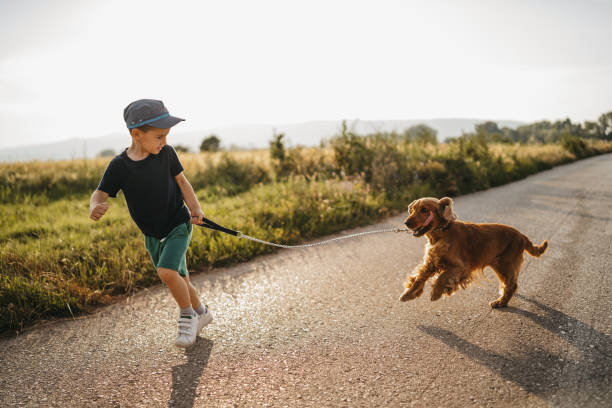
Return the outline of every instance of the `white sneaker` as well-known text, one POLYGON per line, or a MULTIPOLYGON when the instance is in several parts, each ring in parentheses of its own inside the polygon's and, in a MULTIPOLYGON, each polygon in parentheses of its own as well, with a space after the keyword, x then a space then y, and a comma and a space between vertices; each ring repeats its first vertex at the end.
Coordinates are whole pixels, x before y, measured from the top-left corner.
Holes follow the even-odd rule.
POLYGON ((197 334, 199 334, 203 328, 204 327, 209 324, 213 321, 213 316, 209 309, 207 305, 204 305, 205 311, 203 314, 198 315, 197 334))
POLYGON ((188 347, 194 344, 196 339, 197 333, 197 329, 199 320, 196 313, 192 316, 180 316, 178 323, 178 334, 175 340, 176 346, 181 347, 188 347))

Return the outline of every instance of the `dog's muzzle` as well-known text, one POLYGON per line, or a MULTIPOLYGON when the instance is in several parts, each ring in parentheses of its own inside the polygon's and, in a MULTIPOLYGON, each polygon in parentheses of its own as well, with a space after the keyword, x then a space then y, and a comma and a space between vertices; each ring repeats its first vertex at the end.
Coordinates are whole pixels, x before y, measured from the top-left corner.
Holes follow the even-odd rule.
POLYGON ((429 226, 434 217, 433 212, 430 212, 429 215, 422 225, 417 229, 415 230, 407 224, 409 223, 407 221, 406 224, 409 228, 413 230, 413 236, 418 237, 422 236, 423 235, 427 232, 429 226))

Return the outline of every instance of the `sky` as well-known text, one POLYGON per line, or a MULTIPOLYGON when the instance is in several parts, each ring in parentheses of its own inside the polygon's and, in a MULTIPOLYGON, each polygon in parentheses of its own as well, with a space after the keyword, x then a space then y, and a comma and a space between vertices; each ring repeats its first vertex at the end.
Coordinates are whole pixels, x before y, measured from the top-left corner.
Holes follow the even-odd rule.
POLYGON ((180 130, 186 132, 240 124, 278 125, 314 120, 472 118, 526 121, 569 119, 578 122, 596 119, 602 113, 612 111, 612 0, 418 1, 349 1, 319 0, 198 1, 116 0, 94 1, 64 0, 0 0, 0 148, 53 142, 73 138, 88 138, 126 131, 122 115, 124 107, 133 100, 144 98, 162 99, 172 114, 186 119, 180 130))

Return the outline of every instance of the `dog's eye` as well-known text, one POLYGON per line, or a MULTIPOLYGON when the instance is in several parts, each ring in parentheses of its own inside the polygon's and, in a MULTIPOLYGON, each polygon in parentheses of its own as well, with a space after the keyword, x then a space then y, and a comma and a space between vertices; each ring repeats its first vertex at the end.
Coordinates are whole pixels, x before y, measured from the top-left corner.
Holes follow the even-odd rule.
POLYGON ((422 207, 420 211, 422 212, 420 213, 426 213, 428 212, 427 208, 423 207, 422 207))

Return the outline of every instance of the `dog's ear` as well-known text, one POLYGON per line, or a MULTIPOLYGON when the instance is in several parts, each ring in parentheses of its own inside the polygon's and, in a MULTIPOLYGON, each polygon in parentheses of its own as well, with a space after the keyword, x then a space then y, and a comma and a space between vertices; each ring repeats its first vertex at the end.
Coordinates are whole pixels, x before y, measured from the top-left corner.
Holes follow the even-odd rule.
POLYGON ((439 208, 438 206, 440 216, 448 222, 455 220, 457 218, 453 208, 453 201, 450 197, 445 197, 439 200, 439 208))

